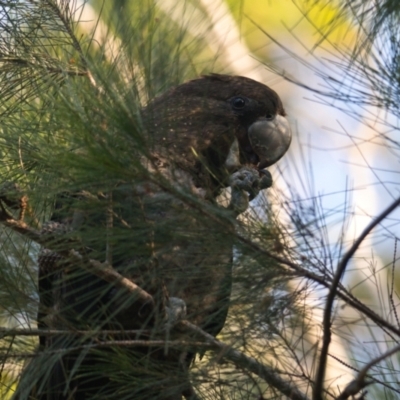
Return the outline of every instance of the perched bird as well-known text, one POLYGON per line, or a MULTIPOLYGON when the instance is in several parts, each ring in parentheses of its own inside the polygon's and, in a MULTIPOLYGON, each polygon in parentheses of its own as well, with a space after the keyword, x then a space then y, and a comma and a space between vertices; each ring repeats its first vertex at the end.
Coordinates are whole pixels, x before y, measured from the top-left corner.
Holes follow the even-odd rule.
POLYGON ((279 160, 288 149, 291 139, 291 133, 280 98, 269 87, 245 77, 212 74, 185 83, 169 90, 149 103, 140 113, 146 150, 132 155, 139 158, 144 172, 133 182, 119 182, 107 193, 85 189, 74 193, 63 193, 59 196, 50 225, 63 237, 79 236, 80 241, 63 241, 63 252, 43 249, 39 261, 39 281, 40 303, 38 319, 38 327, 65 330, 72 333, 40 337, 40 352, 23 373, 15 398, 45 400, 132 399, 151 399, 176 400, 193 395, 188 378, 188 367, 195 353, 194 349, 170 348, 166 345, 121 346, 116 341, 114 346, 101 347, 101 343, 120 340, 183 339, 183 333, 174 331, 173 320, 179 314, 212 335, 217 335, 222 328, 228 311, 231 279, 233 237, 213 217, 216 197, 224 187, 231 186, 233 193, 230 209, 237 214, 245 210, 249 199, 253 198, 269 178, 264 169, 279 160), (153 297, 155 304, 147 304, 123 290, 71 263, 65 255, 65 247, 79 251, 84 257, 101 261, 108 260, 120 274, 136 283, 153 297), (119 330, 118 334, 98 335, 103 330, 119 330), (77 334, 78 329, 89 331, 85 336, 77 334), (32 371, 36 371, 36 382, 31 382, 32 371))

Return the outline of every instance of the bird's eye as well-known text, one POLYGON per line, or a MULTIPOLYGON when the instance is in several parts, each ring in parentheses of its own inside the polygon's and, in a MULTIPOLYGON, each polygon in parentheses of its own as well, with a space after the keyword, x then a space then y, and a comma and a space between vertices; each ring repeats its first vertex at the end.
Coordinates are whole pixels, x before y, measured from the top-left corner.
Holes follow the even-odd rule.
POLYGON ((274 116, 273 114, 269 113, 266 114, 266 119, 269 120, 273 120, 274 116))
POLYGON ((242 97, 236 97, 232 99, 231 103, 233 107, 233 108, 238 109, 243 109, 245 107, 246 103, 244 98, 242 97))

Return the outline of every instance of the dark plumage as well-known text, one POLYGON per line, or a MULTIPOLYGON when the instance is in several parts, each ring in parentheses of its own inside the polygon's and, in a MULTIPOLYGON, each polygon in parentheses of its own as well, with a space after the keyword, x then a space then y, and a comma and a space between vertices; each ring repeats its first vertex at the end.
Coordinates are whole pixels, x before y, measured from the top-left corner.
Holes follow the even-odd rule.
MULTIPOLYGON (((39 262, 40 272, 39 287, 41 304, 38 323, 40 327, 71 329, 122 329, 116 339, 140 339, 178 337, 181 333, 166 329, 165 310, 170 297, 184 299, 187 309, 187 319, 216 336, 222 328, 227 314, 231 283, 232 239, 214 219, 187 203, 179 193, 183 190, 196 201, 213 202, 222 188, 227 186, 231 175, 246 164, 261 169, 277 161, 286 151, 290 142, 290 133, 282 104, 277 94, 266 86, 247 78, 222 75, 210 75, 186 83, 170 90, 153 100, 142 111, 144 134, 149 150, 148 157, 138 155, 154 180, 139 179, 137 183, 119 182, 112 193, 113 217, 112 236, 106 236, 108 198, 102 195, 83 192, 73 194, 65 193, 59 197, 52 224, 70 227, 81 239, 88 257, 103 261, 106 257, 106 248, 112 249, 112 264, 120 273, 134 281, 154 297, 156 304, 154 309, 137 301, 130 295, 65 260, 60 262, 55 253, 43 251, 39 262), (129 329, 142 329, 142 334, 124 334, 129 329)), ((116 347, 103 350, 72 350, 62 356, 39 355, 26 369, 37 368, 40 379, 33 389, 24 374, 16 397, 45 400, 132 399, 179 399, 190 391, 186 371, 194 354, 183 350, 141 347, 116 347)), ((77 347, 90 341, 73 335, 40 338, 41 350, 77 347)))
POLYGON ((280 150, 271 160, 262 160, 263 156, 254 151, 248 132, 254 122, 265 121, 267 116, 272 119, 284 117, 285 113, 280 99, 276 93, 266 86, 249 78, 214 74, 193 80, 168 91, 154 100, 144 111, 145 118, 150 136, 154 138, 154 147, 156 151, 168 154, 180 168, 190 172, 196 179, 200 187, 215 190, 226 185, 226 176, 241 165, 248 164, 257 165, 261 160, 263 168, 276 162, 286 151, 290 143, 290 130, 284 135, 278 135, 283 141, 279 145, 280 150), (235 139, 239 141, 240 162, 227 169, 225 163, 231 147, 235 139), (242 107, 238 105, 238 99, 243 99, 244 103, 242 107), (211 172, 199 175, 209 167, 211 172))

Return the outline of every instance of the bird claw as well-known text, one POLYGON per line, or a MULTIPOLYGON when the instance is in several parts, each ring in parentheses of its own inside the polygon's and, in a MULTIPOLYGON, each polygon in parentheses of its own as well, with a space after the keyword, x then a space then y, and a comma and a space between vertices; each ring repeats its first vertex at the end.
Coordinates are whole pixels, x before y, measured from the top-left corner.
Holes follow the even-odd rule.
POLYGON ((253 168, 244 167, 231 175, 229 179, 229 185, 231 188, 231 200, 228 208, 235 211, 238 215, 247 210, 250 201, 254 199, 259 194, 260 190, 266 189, 272 185, 272 177, 268 170, 263 170, 259 171, 253 168))
POLYGON ((179 298, 175 297, 169 297, 168 302, 165 308, 165 318, 166 320, 165 327, 168 331, 181 320, 185 318, 187 314, 187 309, 185 301, 179 298))
POLYGON ((271 173, 267 170, 266 169, 258 171, 261 176, 259 180, 259 189, 261 190, 266 189, 272 186, 273 181, 271 173))

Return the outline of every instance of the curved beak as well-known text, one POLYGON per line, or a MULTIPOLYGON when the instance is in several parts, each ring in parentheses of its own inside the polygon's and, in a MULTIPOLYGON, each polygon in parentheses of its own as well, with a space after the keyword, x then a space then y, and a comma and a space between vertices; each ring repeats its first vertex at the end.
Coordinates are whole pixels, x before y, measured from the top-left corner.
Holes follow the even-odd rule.
POLYGON ((292 135, 289 123, 286 118, 280 115, 276 115, 274 119, 268 120, 265 118, 260 118, 249 127, 248 132, 249 140, 253 150, 256 153, 260 160, 258 166, 259 171, 273 164, 281 158, 288 149, 291 142, 292 135))

